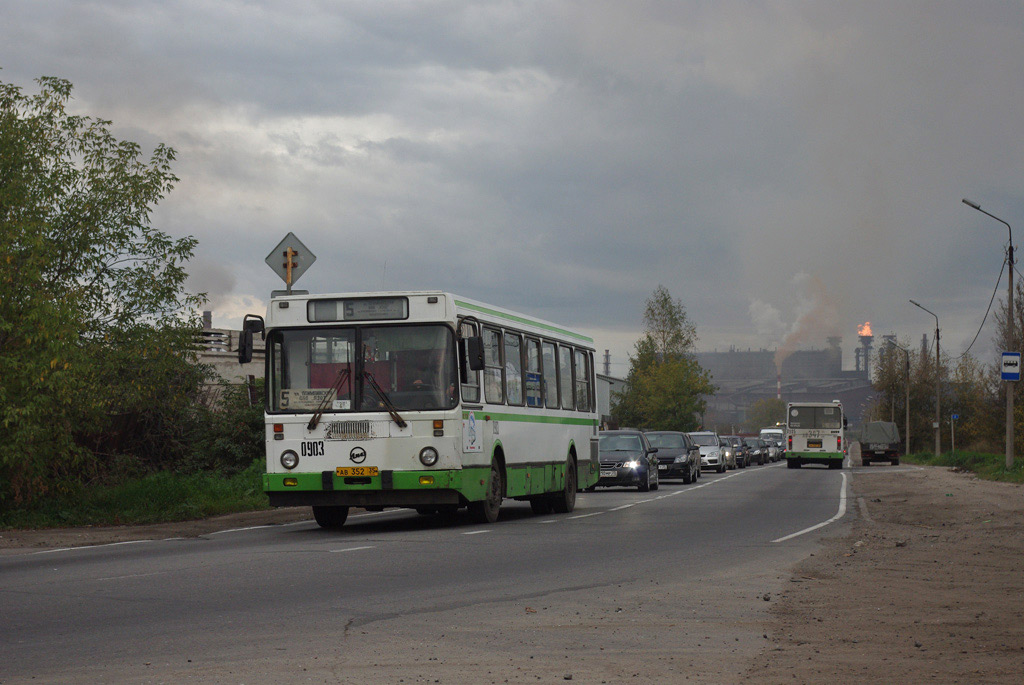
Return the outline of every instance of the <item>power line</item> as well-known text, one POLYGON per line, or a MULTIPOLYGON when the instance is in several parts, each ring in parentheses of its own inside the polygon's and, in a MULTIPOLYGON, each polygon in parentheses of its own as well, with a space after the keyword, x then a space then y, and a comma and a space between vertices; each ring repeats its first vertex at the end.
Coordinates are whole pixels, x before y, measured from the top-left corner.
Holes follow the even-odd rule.
MULTIPOLYGON (((1004 258, 1000 273, 987 309, 985 315, 977 333, 968 348, 959 356, 954 359, 957 360, 961 359, 967 355, 980 335, 980 333, 984 326, 1000 284, 1002 275, 1005 269, 1007 260, 1004 258)), ((1013 268, 1016 269, 1015 265, 1013 268)))

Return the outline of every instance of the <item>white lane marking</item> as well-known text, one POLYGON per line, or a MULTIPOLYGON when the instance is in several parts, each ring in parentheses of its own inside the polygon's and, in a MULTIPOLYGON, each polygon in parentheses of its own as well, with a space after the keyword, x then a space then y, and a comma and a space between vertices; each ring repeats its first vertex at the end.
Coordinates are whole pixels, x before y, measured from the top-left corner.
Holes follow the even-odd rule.
POLYGON ((342 549, 330 550, 331 553, 340 553, 356 551, 370 549, 374 549, 376 546, 358 546, 360 547, 346 548, 342 549))
MULTIPOLYGON (((747 471, 738 472, 713 479, 699 485, 693 485, 685 489, 676 490, 670 493, 636 501, 621 505, 605 510, 578 515, 569 517, 569 520, 580 519, 600 515, 605 513, 621 511, 638 505, 663 499, 677 495, 684 494, 739 476, 746 475, 747 471)), ((539 521, 538 523, 555 523, 560 519, 539 521)))
POLYGON ((275 524, 267 524, 263 525, 260 525, 222 530, 207 534, 210 536, 218 535, 235 532, 241 532, 266 528, 275 527, 275 524))
POLYGON ((828 525, 840 519, 845 515, 847 506, 847 477, 845 473, 842 473, 842 484, 840 494, 839 508, 837 514, 827 520, 805 529, 777 539, 771 541, 777 543, 786 541, 813 531, 828 525))
POLYGON ((160 571, 156 572, 139 574, 133 574, 118 576, 97 578, 96 581, 103 581, 118 580, 149 577, 168 574, 170 571, 160 571))
POLYGON ((462 533, 464 535, 471 535, 482 534, 492 532, 489 530, 473 530, 475 531, 470 531, 462 533))
POLYGON ((89 549, 127 545, 145 543, 157 541, 153 539, 146 539, 142 540, 138 540, 109 543, 66 548, 57 548, 30 553, 34 555, 48 554, 57 552, 74 551, 84 549, 89 549))
POLYGON ((407 511, 401 508, 397 508, 395 509, 388 510, 377 512, 365 512, 361 514, 354 514, 348 518, 357 518, 377 516, 385 515, 389 514, 402 513, 407 511))

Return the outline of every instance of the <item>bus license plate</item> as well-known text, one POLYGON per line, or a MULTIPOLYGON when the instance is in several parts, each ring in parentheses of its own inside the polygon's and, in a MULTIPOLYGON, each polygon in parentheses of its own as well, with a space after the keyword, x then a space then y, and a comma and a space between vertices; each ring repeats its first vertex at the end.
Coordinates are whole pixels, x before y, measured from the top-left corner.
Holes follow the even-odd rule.
POLYGON ((335 475, 339 477, 360 477, 379 476, 378 467, 337 467, 336 470, 335 475))
POLYGON ((815 440, 808 440, 807 444, 808 448, 822 448, 822 439, 817 439, 815 440))
POLYGON ((613 470, 601 470, 599 474, 601 478, 611 477, 613 478, 617 476, 617 472, 613 470))

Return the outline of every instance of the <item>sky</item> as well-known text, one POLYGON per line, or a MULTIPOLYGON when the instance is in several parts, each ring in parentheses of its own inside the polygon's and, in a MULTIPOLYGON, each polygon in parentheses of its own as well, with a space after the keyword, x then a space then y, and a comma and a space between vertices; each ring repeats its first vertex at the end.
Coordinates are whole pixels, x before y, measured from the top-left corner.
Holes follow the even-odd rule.
MULTIPOLYGON (((1024 3, 990 1, 806 2, 546 0, 477 2, 421 1, 4 0, 0 5, 0 80, 36 93, 35 77, 57 75, 74 83, 72 110, 112 121, 115 134, 151 150, 161 141, 175 149, 178 184, 153 212, 153 225, 174 237, 195 236, 199 241, 188 287, 208 294, 215 327, 238 327, 245 313, 264 313, 270 292, 284 285, 263 260, 290 230, 318 257, 295 286, 316 293, 377 290, 447 290, 580 329, 611 353, 612 375, 625 375, 634 343, 642 333, 644 302, 663 284, 697 325, 698 350, 824 348, 826 336, 843 336, 844 365, 851 369, 859 325, 917 347, 936 320, 907 301, 912 298, 939 316, 943 351, 959 356, 977 333, 996 284, 1008 240, 1006 226, 960 203, 965 196, 1024 232, 1024 3)), ((995 362, 991 316, 971 352, 995 362)))

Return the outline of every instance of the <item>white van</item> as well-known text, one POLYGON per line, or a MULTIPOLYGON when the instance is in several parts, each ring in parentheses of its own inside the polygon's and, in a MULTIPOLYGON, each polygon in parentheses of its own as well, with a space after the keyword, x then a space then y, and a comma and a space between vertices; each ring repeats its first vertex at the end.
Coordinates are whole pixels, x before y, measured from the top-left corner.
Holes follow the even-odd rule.
POLYGON ((778 460, 782 457, 784 450, 785 433, 783 428, 779 427, 767 427, 760 430, 759 437, 767 442, 769 447, 769 461, 773 462, 778 460))

